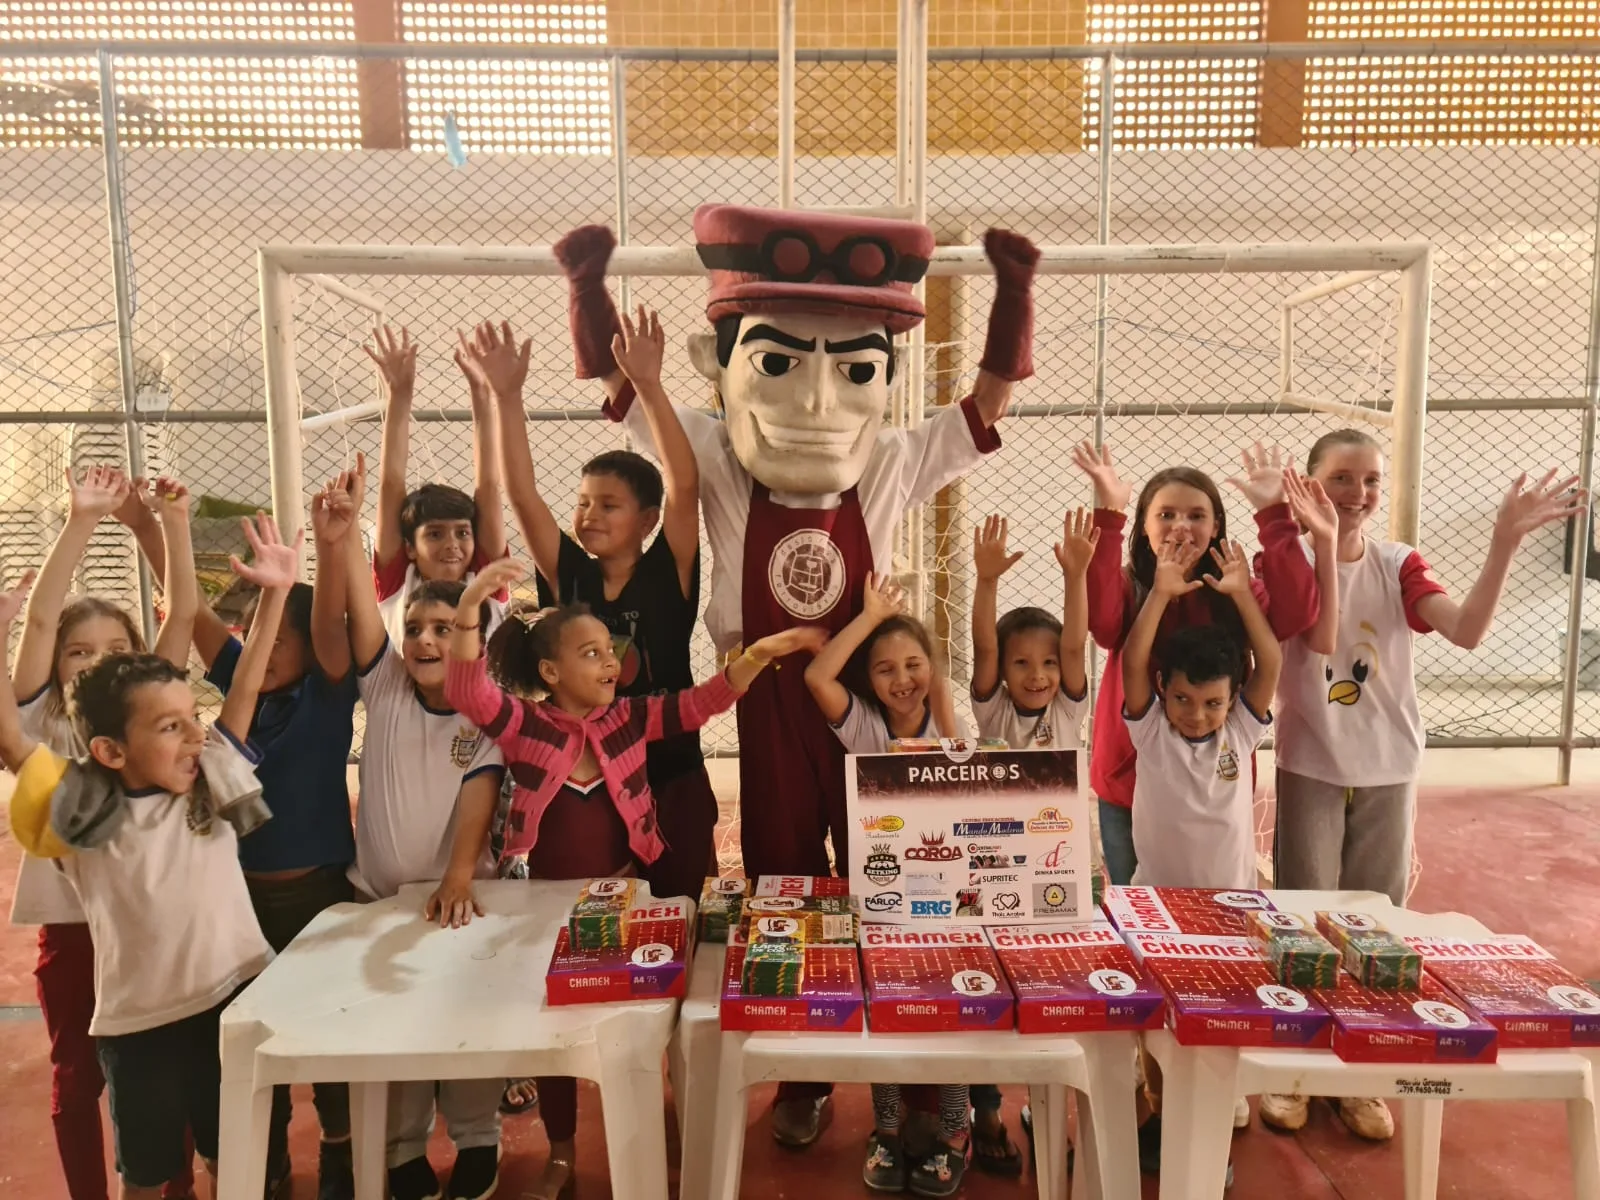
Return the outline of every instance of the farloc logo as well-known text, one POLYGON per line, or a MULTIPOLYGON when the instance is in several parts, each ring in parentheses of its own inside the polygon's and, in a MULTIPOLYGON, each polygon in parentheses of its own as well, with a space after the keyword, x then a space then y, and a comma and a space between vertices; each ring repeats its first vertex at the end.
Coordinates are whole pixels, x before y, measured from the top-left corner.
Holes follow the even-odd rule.
POLYGON ((955 861, 963 857, 963 852, 959 846, 946 845, 944 833, 920 835, 921 845, 907 848, 904 852, 904 857, 908 860, 943 862, 955 861))
POLYGON ((899 878, 901 871, 899 860, 893 853, 888 843, 873 845, 865 861, 863 869, 866 879, 879 886, 885 886, 892 883, 899 878))
POLYGON ((901 911, 903 900, 903 893, 896 891, 889 891, 867 896, 863 901, 865 909, 869 912, 878 914, 889 913, 895 913, 901 911))

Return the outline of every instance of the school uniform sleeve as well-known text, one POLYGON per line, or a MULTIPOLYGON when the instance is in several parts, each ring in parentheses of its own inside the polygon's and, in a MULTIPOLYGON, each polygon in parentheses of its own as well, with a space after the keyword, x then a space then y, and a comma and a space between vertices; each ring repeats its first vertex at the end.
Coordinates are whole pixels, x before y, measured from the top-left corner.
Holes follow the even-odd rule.
POLYGON ((1421 614, 1417 606, 1422 600, 1431 595, 1446 594, 1446 589, 1432 577, 1430 566, 1417 549, 1404 548, 1409 550, 1400 565, 1399 578, 1405 615, 1409 628, 1418 633, 1430 633, 1434 629, 1421 614))
POLYGON ((1006 738, 1006 719, 1012 706, 1008 691, 1003 681, 997 681, 988 696, 979 696, 975 690, 970 693, 971 706, 979 737, 984 738, 1006 738))
POLYGON ((1073 696, 1062 686, 1059 690, 1051 705, 1052 726, 1056 749, 1081 748, 1084 721, 1089 707, 1087 682, 1086 678, 1084 692, 1073 696))
POLYGON ((1141 754, 1164 733, 1165 715, 1162 709, 1159 697, 1152 697, 1146 711, 1138 717, 1132 716, 1124 708, 1122 716, 1131 741, 1136 751, 1141 754))
POLYGON ((698 730, 711 718, 732 708, 740 697, 728 680, 724 671, 692 688, 666 695, 637 698, 632 703, 646 705, 645 741, 655 741, 698 730))
POLYGON ((1127 517, 1125 513, 1096 507, 1093 514, 1094 527, 1101 533, 1086 575, 1089 631, 1096 644, 1109 651, 1119 648, 1133 619, 1133 598, 1131 586, 1123 569, 1124 533, 1127 517))
POLYGON ((1270 712, 1256 714, 1241 695, 1231 709, 1226 723, 1233 742, 1241 752, 1252 752, 1272 728, 1272 717, 1270 712))
POLYGON ((243 649, 242 642, 236 637, 230 636, 221 646, 204 678, 226 696, 231 687, 235 670, 243 649))
POLYGON ((399 593, 404 586, 410 564, 403 549, 386 564, 380 563, 375 554, 372 561, 374 582, 379 603, 399 593))
POLYGON ((353 672, 360 697, 369 709, 376 705, 381 705, 390 699, 403 679, 409 680, 401 654, 392 652, 392 643, 386 638, 372 662, 357 665, 357 669, 353 672))
POLYGON ((15 840, 30 855, 43 858, 63 858, 73 851, 57 834, 50 820, 52 798, 68 769, 68 761, 41 744, 30 755, 16 774, 16 781, 9 806, 9 824, 15 840))
POLYGON ((445 690, 446 698, 452 707, 502 746, 514 743, 523 737, 523 722, 528 706, 499 688, 489 676, 486 659, 481 655, 469 662, 451 656, 448 660, 445 690))
POLYGON ((830 727, 843 745, 847 753, 859 754, 882 753, 888 750, 888 735, 882 719, 869 707, 852 694, 846 712, 838 723, 830 723, 830 727))
POLYGON ((489 737, 479 738, 478 746, 462 775, 462 784, 483 773, 492 773, 497 776, 503 776, 505 769, 503 752, 498 744, 489 737))
POLYGON ((1306 632, 1315 624, 1320 610, 1320 595, 1312 562, 1307 556, 1298 525, 1287 502, 1258 511, 1255 515, 1262 551, 1256 556, 1255 568, 1265 596, 1258 595, 1275 636, 1282 642, 1306 632))
POLYGON ((900 464, 901 472, 897 494, 904 507, 923 503, 948 484, 974 467, 984 456, 1000 448, 1001 440, 996 428, 984 424, 973 398, 969 396, 957 405, 941 407, 932 417, 913 429, 884 429, 878 435, 879 445, 899 443, 899 452, 884 459, 900 464))

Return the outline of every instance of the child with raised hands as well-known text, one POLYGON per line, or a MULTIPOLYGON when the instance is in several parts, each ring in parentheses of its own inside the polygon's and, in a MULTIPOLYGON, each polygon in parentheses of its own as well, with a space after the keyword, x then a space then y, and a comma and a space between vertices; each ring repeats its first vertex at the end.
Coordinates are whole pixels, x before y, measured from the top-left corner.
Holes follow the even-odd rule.
MULTIPOLYGON (((1307 458, 1308 486, 1323 491, 1321 530, 1308 524, 1307 549, 1321 569, 1327 544, 1336 546, 1338 605, 1329 645, 1314 646, 1297 639, 1286 644, 1276 741, 1276 885, 1285 888, 1373 890, 1388 895, 1397 906, 1406 900, 1411 865, 1417 786, 1425 744, 1425 730, 1414 683, 1413 635, 1434 632, 1466 650, 1477 647, 1488 632, 1518 551, 1528 534, 1587 512, 1588 500, 1575 477, 1558 480, 1554 469, 1532 484, 1526 474, 1514 480, 1500 502, 1482 569, 1464 598, 1457 600, 1435 578, 1418 549, 1368 533, 1367 524, 1381 502, 1385 461, 1377 441, 1361 430, 1341 428, 1316 440, 1307 458)), ((1343 1122, 1359 1136, 1379 1141, 1392 1136, 1394 1125, 1386 1106, 1378 1099, 1348 1098, 1336 1105, 1343 1122)), ((1262 1119, 1279 1128, 1297 1129, 1307 1121, 1304 1097, 1266 1097, 1262 1119)))
MULTIPOLYGON (((890 578, 867 575, 863 611, 828 642, 806 667, 805 680, 815 700, 848 754, 885 753, 895 739, 965 736, 955 717, 948 684, 937 665, 931 638, 920 621, 903 611, 904 593, 890 578)), ((913 1164, 908 1160, 901 1137, 908 1116, 900 1084, 873 1084, 871 1088, 875 1122, 863 1168, 863 1181, 873 1191, 911 1191, 922 1196, 952 1196, 960 1189, 969 1158, 969 1088, 965 1085, 938 1086, 938 1135, 932 1151, 913 1164)), ((985 1095, 985 1113, 998 1122, 998 1110, 985 1095)), ((998 1141, 1006 1144, 1002 1125, 998 1141)))
MULTIPOLYGON (((348 669, 349 647, 330 654, 329 641, 312 636, 313 590, 303 582, 290 582, 275 636, 269 643, 264 678, 253 694, 252 745, 259 753, 256 772, 274 819, 240 840, 240 858, 261 928, 274 950, 281 951, 325 908, 355 898, 347 872, 354 858, 347 771, 358 694, 354 672, 348 669)), ((319 1200, 349 1200, 353 1193, 348 1087, 341 1083, 318 1083, 312 1088, 322 1134, 319 1158, 319 1200)), ((210 606, 198 606, 193 641, 209 682, 229 697, 260 611, 260 595, 245 614, 246 642, 241 642, 210 606)), ((285 1085, 275 1088, 269 1134, 268 1197, 286 1194, 292 1176, 287 1131, 292 1113, 291 1089, 285 1085)), ((115 514, 131 531, 156 572, 169 571, 154 522, 135 494, 115 514)), ((135 481, 135 493, 147 490, 142 481, 135 481)))
MULTIPOLYGON (((405 327, 397 335, 386 325, 376 328, 363 348, 377 369, 384 388, 385 404, 372 567, 386 629, 395 648, 401 643, 408 598, 421 581, 469 581, 483 566, 508 554, 501 503, 499 428, 491 396, 481 377, 467 362, 467 338, 459 334, 454 360, 468 383, 473 421, 474 490, 471 495, 458 488, 432 481, 410 490, 407 480, 417 349, 405 327)), ((492 602, 496 623, 505 596, 492 602)))
MULTIPOLYGON (((1132 881, 1137 885, 1248 890, 1257 884, 1250 757, 1271 726, 1270 704, 1283 660, 1279 643, 1254 593, 1249 567, 1239 544, 1225 541, 1206 550, 1194 541, 1167 540, 1157 547, 1151 586, 1122 648, 1123 720, 1140 761, 1133 808, 1133 841, 1139 862, 1132 881), (1173 604, 1205 587, 1234 606, 1248 646, 1214 624, 1185 627, 1167 637, 1154 688, 1151 683, 1152 653, 1164 615, 1173 604), (1196 564, 1208 552, 1217 572, 1192 578, 1196 564)), ((1139 1128, 1140 1166, 1151 1173, 1159 1170, 1161 1083, 1154 1060, 1144 1059, 1145 1096, 1151 1115, 1139 1128)))
MULTIPOLYGON (((263 589, 259 614, 218 720, 209 729, 200 722, 186 670, 161 656, 134 652, 108 653, 76 675, 69 692, 69 708, 88 755, 72 760, 25 733, 9 677, 0 682, 0 757, 18 776, 10 813, 12 831, 27 853, 54 860, 75 889, 91 930, 98 993, 90 1029, 108 1086, 123 1200, 155 1198, 196 1149, 215 1175, 220 1103, 219 1023, 222 1009, 266 964, 272 953, 257 922, 238 861, 238 839, 268 819, 248 742, 256 697, 297 563, 298 545, 284 545, 270 516, 244 523, 254 559, 248 566, 234 559, 234 572, 263 589)), ((15 611, 15 596, 0 604, 0 617, 15 611)))
MULTIPOLYGON (((64 758, 88 753, 69 716, 67 699, 76 676, 108 654, 144 653, 146 646, 135 615, 95 595, 67 599, 80 561, 99 523, 132 497, 150 523, 153 537, 169 551, 164 587, 164 617, 155 652, 178 668, 186 666, 198 602, 194 586, 187 489, 163 479, 152 498, 137 496, 122 470, 94 465, 79 473, 67 472, 68 515, 33 585, 12 671, 22 732, 64 758)), ((107 1200, 100 1103, 104 1080, 89 1029, 96 998, 93 945, 81 904, 66 876, 41 858, 23 857, 11 913, 13 925, 38 925, 37 995, 51 1043, 53 1127, 70 1200, 107 1200)), ((193 1167, 186 1160, 163 1191, 174 1200, 193 1194, 193 1167)), ((12 599, 18 604, 27 592, 25 585, 12 599)))
MULTIPOLYGON (((500 750, 478 728, 453 710, 445 695, 448 647, 464 584, 458 581, 424 581, 407 597, 403 640, 392 654, 370 573, 366 568, 357 522, 365 487, 365 461, 358 454, 354 471, 343 473, 313 499, 312 518, 318 565, 312 610, 312 631, 320 659, 342 674, 354 669, 367 718, 361 766, 353 881, 363 895, 376 899, 392 897, 404 884, 441 879, 449 864, 458 811, 493 809, 504 772, 500 750)), ((415 1081, 390 1084, 387 1157, 389 1192, 393 1200, 425 1200, 441 1195, 439 1182, 425 1152, 437 1109, 444 1116, 457 1154, 445 1194, 453 1200, 485 1200, 497 1187, 500 1138, 499 1108, 504 1080, 415 1081)), ((480 852, 473 874, 487 875, 491 866, 480 852)), ((473 618, 481 624, 488 607, 484 603, 473 618)))
MULTIPOLYGON (((1074 462, 1093 482, 1096 525, 1101 533, 1087 576, 1090 633, 1109 656, 1096 704, 1090 774, 1098 805, 1102 848, 1110 883, 1128 884, 1137 866, 1132 834, 1138 755, 1121 718, 1123 706, 1121 655, 1123 643, 1152 587, 1159 547, 1168 543, 1201 548, 1192 568, 1199 576, 1214 576, 1218 569, 1206 550, 1219 547, 1229 533, 1220 491, 1208 475, 1189 466, 1168 467, 1152 475, 1140 489, 1128 538, 1128 562, 1123 562, 1125 511, 1133 491, 1119 476, 1110 448, 1083 443, 1073 451, 1074 462)), ((1279 640, 1293 638, 1313 626, 1319 609, 1314 571, 1299 544, 1299 529, 1284 495, 1282 452, 1257 445, 1240 451, 1244 472, 1228 481, 1253 505, 1261 546, 1251 587, 1279 640)), ((1235 605, 1209 587, 1178 596, 1166 607, 1151 656, 1152 667, 1163 665, 1167 638, 1184 628, 1215 625, 1240 645, 1246 640, 1235 605)), ((1235 1115, 1237 1121, 1248 1122, 1247 1107, 1235 1115)))
MULTIPOLYGON (((541 606, 583 604, 608 628, 621 663, 618 693, 631 698, 692 687, 691 645, 699 609, 699 474, 692 449, 661 382, 665 337, 658 315, 640 307, 636 322, 624 317, 611 345, 617 366, 634 385, 661 458, 661 467, 631 450, 609 450, 583 463, 569 531, 564 532, 537 484, 534 460, 524 428, 523 392, 531 341, 517 342, 508 323, 479 325, 467 351, 469 365, 482 375, 498 407, 508 495, 537 572, 538 595, 541 606)), ((688 731, 648 746, 647 774, 668 848, 647 873, 655 896, 696 895, 706 874, 716 874, 713 834, 719 812, 696 732, 688 731)))
MULTIPOLYGON (((665 850, 646 770, 647 744, 700 726, 711 717, 730 708, 766 665, 791 653, 816 650, 825 634, 804 626, 757 640, 715 677, 686 691, 642 697, 618 696, 621 667, 609 629, 582 606, 514 608, 481 652, 482 605, 491 594, 526 577, 524 565, 505 559, 487 566, 463 591, 454 619, 445 694, 450 705, 498 743, 515 787, 498 872, 503 877, 561 880, 632 875, 654 863, 665 850)), ((495 798, 471 802, 463 793, 451 862, 426 911, 444 924, 460 925, 481 912, 470 885, 488 836, 495 798)), ((543 1077, 535 1081, 552 1155, 532 1195, 553 1200, 573 1181, 576 1121, 576 1082, 569 1078, 543 1077)))

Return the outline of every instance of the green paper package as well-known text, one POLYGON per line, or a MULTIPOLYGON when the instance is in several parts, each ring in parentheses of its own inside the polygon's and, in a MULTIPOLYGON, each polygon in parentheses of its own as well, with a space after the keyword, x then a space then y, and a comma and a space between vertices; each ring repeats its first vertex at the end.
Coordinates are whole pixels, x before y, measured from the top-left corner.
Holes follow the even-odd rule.
POLYGON ((1315 914, 1317 927, 1341 952, 1344 969, 1369 989, 1389 991, 1414 990, 1422 985, 1422 958, 1417 951, 1371 916, 1363 913, 1336 911, 1320 911, 1315 914))
POLYGON ((612 878, 592 880, 585 884, 570 914, 568 927, 570 944, 574 949, 584 951, 620 948, 625 942, 628 914, 634 904, 637 880, 612 878))
POLYGON ((750 880, 736 877, 712 877, 706 879, 698 906, 697 929, 699 940, 704 942, 727 943, 730 927, 737 927, 742 914, 744 901, 751 891, 750 880))

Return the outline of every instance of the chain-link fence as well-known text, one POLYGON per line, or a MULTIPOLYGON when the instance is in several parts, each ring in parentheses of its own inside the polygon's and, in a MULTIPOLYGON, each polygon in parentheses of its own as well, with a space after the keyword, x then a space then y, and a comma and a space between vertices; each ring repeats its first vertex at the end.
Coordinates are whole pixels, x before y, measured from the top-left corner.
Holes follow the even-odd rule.
MULTIPOLYGON (((776 202, 778 65, 771 51, 472 56, 413 45, 389 62, 405 85, 407 149, 365 149, 358 80, 382 56, 282 47, 227 59, 123 47, 101 59, 6 50, 0 80, 13 91, 45 86, 74 99, 40 111, 0 104, 0 432, 7 454, 0 545, 8 574, 42 558, 62 513, 60 474, 68 462, 126 459, 129 420, 146 461, 216 500, 261 505, 269 499, 255 250, 269 243, 543 245, 577 223, 608 222, 633 244, 685 244, 698 202, 776 202), (113 288, 111 228, 124 230, 125 298, 113 288), (135 375, 126 387, 119 366, 119 333, 135 375)), ((1043 244, 1411 240, 1434 246, 1430 400, 1420 543, 1442 581, 1460 596, 1478 576, 1499 496, 1519 469, 1578 471, 1592 404, 1600 63, 1595 53, 1363 54, 1219 42, 1184 58, 1167 48, 934 51, 928 75, 928 209, 941 243, 971 243, 992 223, 1019 229, 1043 244)), ((984 513, 1006 512, 1025 560, 1004 579, 1000 605, 1061 602, 1051 548, 1065 510, 1091 498, 1068 453, 1083 438, 1110 441, 1130 483, 1181 461, 1226 480, 1244 443, 1277 442, 1300 460, 1313 438, 1349 420, 1279 402, 1279 305, 1326 275, 1050 277, 1038 284, 1037 377, 1019 388, 1003 451, 929 507, 923 523, 926 596, 959 680, 966 670, 971 527, 984 513)), ((526 428, 544 490, 559 514, 570 504, 580 463, 621 440, 596 414, 598 388, 572 382, 564 285, 548 278, 340 277, 420 342, 410 477, 468 484, 473 456, 466 387, 450 357, 457 328, 502 316, 535 339, 526 428)), ((1416 670, 1434 743, 1555 745, 1563 732, 1565 641, 1575 598, 1587 601, 1572 724, 1579 746, 1600 733, 1600 609, 1572 589, 1559 527, 1527 540, 1490 639, 1471 654, 1422 638, 1416 670)), ((803 205, 884 205, 896 201, 896 78, 892 54, 802 52, 796 75, 795 198, 803 205)), ((1392 403, 1397 292, 1391 275, 1308 304, 1296 317, 1296 387, 1382 415, 1392 403)), ((307 417, 379 398, 361 344, 373 315, 342 292, 303 280, 296 297, 297 381, 307 417)), ((974 373, 989 301, 986 280, 928 283, 927 405, 957 401, 974 373)), ((703 325, 703 280, 634 279, 625 299, 659 308, 673 336, 666 381, 678 400, 704 405, 708 393, 682 352, 682 335, 703 325)), ((371 422, 327 425, 304 437, 304 475, 310 489, 361 450, 376 461, 380 428, 371 422)), ((131 547, 108 530, 90 551, 81 585, 138 605, 131 547)), ((1230 528, 1253 542, 1247 503, 1225 491, 1230 528)), ((720 752, 737 748, 727 722, 707 739, 720 752)), ((701 634, 696 663, 709 672, 712 648, 701 634)))

